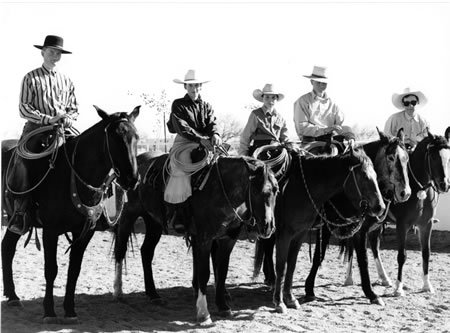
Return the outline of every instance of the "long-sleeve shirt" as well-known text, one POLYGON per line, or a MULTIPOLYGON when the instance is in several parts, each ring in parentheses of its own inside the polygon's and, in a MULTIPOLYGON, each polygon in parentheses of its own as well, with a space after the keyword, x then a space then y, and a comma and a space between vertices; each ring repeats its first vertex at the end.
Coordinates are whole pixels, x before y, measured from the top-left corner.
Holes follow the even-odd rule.
POLYGON ((415 145, 425 137, 428 135, 427 127, 430 128, 428 121, 422 116, 416 113, 414 116, 410 116, 406 111, 401 111, 395 113, 390 116, 386 122, 384 132, 392 136, 397 136, 398 131, 403 128, 405 137, 405 141, 415 145))
POLYGON ((339 108, 326 94, 322 97, 318 96, 312 91, 300 97, 294 104, 294 121, 296 132, 300 139, 304 136, 308 136, 315 137, 326 134, 325 131, 326 128, 334 125, 342 125, 344 121, 344 114, 339 108))
POLYGON ((246 125, 240 136, 240 145, 238 151, 239 155, 248 155, 250 144, 254 141, 274 141, 282 143, 288 140, 288 132, 285 119, 274 109, 272 112, 268 111, 266 107, 263 107, 253 110, 250 114, 246 125))
POLYGON ((194 102, 187 93, 183 98, 177 99, 172 103, 170 118, 168 124, 167 123, 170 132, 175 133, 191 141, 198 142, 202 139, 209 139, 215 134, 219 134, 213 109, 211 105, 203 100, 200 97, 194 102))
POLYGON ((22 82, 20 94, 19 112, 21 117, 33 123, 41 125, 48 125, 51 118, 57 115, 58 112, 67 113, 71 119, 76 120, 78 113, 78 104, 75 95, 73 82, 64 74, 56 70, 50 70, 43 66, 32 71, 25 75, 22 82))

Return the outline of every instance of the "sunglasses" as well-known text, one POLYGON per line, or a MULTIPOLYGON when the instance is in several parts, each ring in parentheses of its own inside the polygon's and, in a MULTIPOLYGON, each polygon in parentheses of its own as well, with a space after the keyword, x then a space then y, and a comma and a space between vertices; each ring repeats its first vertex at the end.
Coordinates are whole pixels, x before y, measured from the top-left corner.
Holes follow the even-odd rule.
POLYGON ((411 104, 413 106, 415 106, 417 103, 417 101, 407 101, 403 102, 403 104, 406 108, 407 107, 411 104))

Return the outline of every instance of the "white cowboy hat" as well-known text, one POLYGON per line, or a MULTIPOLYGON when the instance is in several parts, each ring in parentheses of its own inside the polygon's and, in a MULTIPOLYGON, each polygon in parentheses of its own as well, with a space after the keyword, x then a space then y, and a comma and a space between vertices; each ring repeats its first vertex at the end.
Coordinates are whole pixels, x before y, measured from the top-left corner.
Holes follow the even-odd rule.
POLYGON ((305 77, 311 79, 315 81, 327 83, 328 82, 328 78, 326 74, 327 70, 327 67, 319 66, 315 66, 314 65, 313 70, 311 75, 302 75, 305 77))
POLYGON ((176 83, 185 84, 187 84, 206 83, 210 81, 208 80, 200 79, 196 71, 197 70, 189 69, 185 75, 184 80, 176 79, 172 80, 176 83))
POLYGON ((253 97, 257 100, 261 102, 263 102, 263 95, 277 95, 278 97, 278 101, 280 101, 285 97, 284 94, 281 93, 275 90, 273 84, 266 84, 262 90, 261 89, 257 89, 253 91, 253 97))
POLYGON ((425 95, 419 90, 415 90, 410 88, 411 87, 406 87, 403 91, 402 93, 394 93, 392 96, 392 102, 395 107, 401 110, 404 110, 404 106, 402 101, 405 96, 410 95, 414 95, 418 97, 419 101, 420 102, 416 105, 422 107, 428 102, 428 101, 425 95))

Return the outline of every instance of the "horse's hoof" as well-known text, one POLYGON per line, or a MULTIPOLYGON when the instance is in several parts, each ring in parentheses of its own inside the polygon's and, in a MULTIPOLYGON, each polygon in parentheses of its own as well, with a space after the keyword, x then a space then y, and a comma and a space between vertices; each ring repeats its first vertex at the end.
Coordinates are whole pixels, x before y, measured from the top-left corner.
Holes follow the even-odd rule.
POLYGON ((9 300, 7 301, 7 305, 11 307, 18 307, 22 308, 24 307, 22 302, 18 299, 12 299, 14 300, 9 300))
POLYGON ((212 319, 211 318, 209 314, 207 316, 201 317, 197 317, 197 321, 198 325, 203 326, 209 326, 213 325, 212 319))
POLYGON ((350 286, 354 285, 354 283, 353 279, 347 279, 345 280, 343 285, 346 286, 350 286))
POLYGON ((278 313, 284 314, 287 313, 287 306, 283 303, 275 306, 275 311, 278 313))
POLYGON ((404 297, 406 295, 404 290, 395 290, 393 294, 394 297, 404 297))
POLYGON ((44 317, 43 319, 43 323, 46 324, 58 324, 58 318, 56 317, 44 317))
POLYGON ((384 301, 379 297, 377 297, 369 302, 372 304, 374 304, 379 305, 384 307, 385 305, 384 301))
POLYGON ((312 302, 317 300, 317 297, 314 295, 306 295, 301 298, 301 303, 304 304, 302 303, 307 303, 312 302))
POLYGON ((300 304, 297 299, 296 299, 286 302, 287 307, 289 308, 296 309, 300 309, 300 304))
POLYGON ((61 320, 61 324, 66 325, 78 325, 79 323, 78 317, 65 317, 61 320))
POLYGON ((223 318, 231 318, 233 317, 233 313, 231 309, 227 309, 229 310, 222 310, 217 313, 218 315, 219 316, 223 318))

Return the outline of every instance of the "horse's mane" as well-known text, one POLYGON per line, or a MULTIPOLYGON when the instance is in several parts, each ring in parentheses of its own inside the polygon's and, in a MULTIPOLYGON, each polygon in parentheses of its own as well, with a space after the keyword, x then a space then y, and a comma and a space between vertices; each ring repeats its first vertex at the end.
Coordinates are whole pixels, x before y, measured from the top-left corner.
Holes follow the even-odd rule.
POLYGON ((398 137, 394 136, 388 136, 384 134, 380 133, 380 139, 367 143, 363 146, 365 151, 368 156, 375 156, 377 152, 382 146, 386 146, 386 154, 389 155, 394 153, 398 146, 402 148, 402 149, 406 149, 404 142, 398 137))

